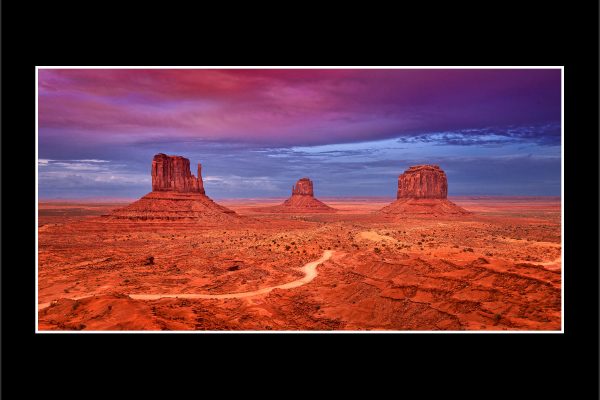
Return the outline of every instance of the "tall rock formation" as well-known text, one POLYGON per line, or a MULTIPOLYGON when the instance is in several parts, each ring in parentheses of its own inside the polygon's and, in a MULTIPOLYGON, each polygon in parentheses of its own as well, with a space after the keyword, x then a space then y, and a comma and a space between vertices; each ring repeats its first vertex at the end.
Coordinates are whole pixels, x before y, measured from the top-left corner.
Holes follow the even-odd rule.
POLYGON ((154 156, 151 169, 152 183, 152 191, 137 201, 123 208, 115 210, 107 217, 115 219, 144 220, 169 220, 173 221, 186 220, 200 221, 209 224, 218 224, 224 222, 231 222, 239 218, 234 212, 216 203, 205 194, 201 173, 201 164, 198 164, 198 178, 191 174, 189 159, 179 156, 171 156, 160 153, 154 156))
POLYGON ((438 165, 419 165, 412 166, 399 176, 398 181, 397 200, 379 211, 382 213, 396 215, 410 215, 415 214, 430 215, 455 214, 459 215, 468 213, 467 211, 447 199, 448 185, 446 174, 438 165))
POLYGON ((313 184, 313 182, 308 178, 302 178, 297 181, 297 183, 292 188, 292 196, 297 195, 304 195, 314 197, 313 184))
POLYGON ((151 173, 152 179, 152 190, 155 191, 195 192, 205 194, 201 173, 201 164, 198 162, 198 178, 191 174, 190 167, 190 161, 186 158, 179 156, 170 156, 160 153, 153 157, 151 173))
POLYGON ((420 165, 416 166, 412 166, 398 177, 398 184, 397 199, 404 198, 412 198, 443 199, 447 198, 448 184, 445 172, 437 165, 420 165))
POLYGON ((292 188, 292 195, 283 203, 277 206, 260 208, 254 210, 262 212, 285 213, 330 213, 335 212, 338 210, 328 206, 314 197, 313 183, 310 179, 305 177, 298 180, 292 188))

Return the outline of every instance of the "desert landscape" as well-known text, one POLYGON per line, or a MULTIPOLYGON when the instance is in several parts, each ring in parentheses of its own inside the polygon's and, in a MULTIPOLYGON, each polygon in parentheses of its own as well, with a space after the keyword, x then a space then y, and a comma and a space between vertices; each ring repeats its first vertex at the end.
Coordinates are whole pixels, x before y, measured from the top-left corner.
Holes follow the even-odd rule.
POLYGON ((189 159, 161 154, 155 155, 152 165, 152 191, 137 201, 106 202, 94 201, 39 201, 38 325, 40 330, 289 331, 370 331, 561 330, 561 202, 559 197, 447 197, 448 183, 444 171, 437 165, 412 166, 398 176, 397 199, 376 197, 316 198, 314 184, 308 177, 299 178, 288 199, 238 199, 213 201, 204 191, 200 164, 197 177, 191 174, 189 159))
POLYGON ((152 332, 558 332, 563 330, 562 210, 563 182, 562 69, 557 67, 218 67, 112 67, 96 68, 38 67, 36 331, 41 332, 123 331, 152 332))

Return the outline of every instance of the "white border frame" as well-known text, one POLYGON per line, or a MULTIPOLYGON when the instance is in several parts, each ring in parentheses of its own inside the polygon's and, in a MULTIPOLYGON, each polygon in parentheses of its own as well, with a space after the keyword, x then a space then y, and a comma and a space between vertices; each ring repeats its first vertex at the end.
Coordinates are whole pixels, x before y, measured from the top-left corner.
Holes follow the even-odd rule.
POLYGON ((311 333, 346 334, 350 333, 371 334, 476 334, 495 334, 499 333, 508 334, 564 334, 564 302, 565 298, 564 289, 565 285, 564 280, 564 66, 36 66, 35 77, 35 153, 36 157, 35 180, 35 261, 36 265, 35 288, 35 334, 94 334, 99 333, 120 334, 124 333, 149 334, 169 334, 173 333, 200 334, 208 333, 231 334, 266 333, 271 334, 288 334, 311 333), (321 331, 305 331, 301 330, 285 331, 258 331, 254 330, 224 331, 176 330, 170 331, 140 330, 114 331, 93 330, 87 331, 63 330, 39 330, 38 321, 39 312, 38 307, 38 276, 39 272, 38 247, 38 207, 39 203, 38 182, 38 170, 39 166, 38 157, 38 135, 39 131, 38 118, 38 93, 39 85, 38 78, 40 69, 183 69, 292 69, 361 69, 365 70, 380 69, 430 69, 434 70, 457 69, 560 69, 561 73, 561 330, 550 331, 546 330, 501 330, 497 331, 483 330, 447 331, 420 330, 360 331, 341 330, 321 331))

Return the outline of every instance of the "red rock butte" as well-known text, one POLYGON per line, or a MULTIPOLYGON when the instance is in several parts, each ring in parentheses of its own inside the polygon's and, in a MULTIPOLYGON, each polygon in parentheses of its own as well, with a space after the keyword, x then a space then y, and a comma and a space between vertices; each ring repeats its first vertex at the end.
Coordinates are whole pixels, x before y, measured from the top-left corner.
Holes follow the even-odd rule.
POLYGON ((294 213, 332 213, 338 211, 314 197, 313 183, 309 178, 305 177, 298 180, 292 188, 292 195, 280 205, 272 207, 266 207, 261 210, 269 212, 294 213))
POLYGON ((292 196, 297 195, 304 195, 314 197, 313 183, 310 179, 305 177, 298 180, 296 184, 292 188, 292 196))
POLYGON ((448 186, 447 177, 444 171, 438 165, 417 165, 409 168, 402 174, 398 178, 397 200, 389 205, 380 210, 382 213, 399 215, 404 214, 421 214, 428 215, 451 214, 467 214, 468 212, 447 199, 448 186))
POLYGON ((191 174, 190 167, 190 163, 188 159, 180 156, 170 156, 160 153, 153 157, 151 174, 152 178, 152 191, 159 191, 192 192, 205 194, 201 173, 201 165, 199 162, 197 168, 198 178, 191 174))
POLYGON ((438 165, 419 165, 411 167, 398 177, 398 184, 397 199, 406 198, 414 198, 443 199, 447 198, 448 187, 446 174, 438 165))
POLYGON ((160 153, 153 157, 151 172, 152 180, 152 191, 135 202, 125 207, 113 211, 108 217, 118 219, 143 220, 169 220, 173 221, 182 220, 191 220, 216 223, 230 221, 235 218, 239 218, 233 211, 216 203, 205 194, 201 173, 201 163, 198 164, 198 178, 191 174, 189 159, 179 156, 170 156, 160 153))

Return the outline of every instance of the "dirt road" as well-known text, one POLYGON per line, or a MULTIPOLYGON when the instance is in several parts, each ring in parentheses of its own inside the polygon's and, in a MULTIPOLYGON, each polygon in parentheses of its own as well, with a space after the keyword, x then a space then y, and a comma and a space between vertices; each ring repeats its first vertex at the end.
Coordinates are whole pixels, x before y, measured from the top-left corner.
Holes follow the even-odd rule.
MULTIPOLYGON (((305 276, 294 281, 284 284, 265 288, 254 291, 212 295, 210 294, 130 294, 129 298, 140 300, 154 300, 162 298, 200 299, 216 299, 239 298, 243 298, 256 296, 268 293, 275 289, 290 289, 304 285, 312 281, 318 275, 317 266, 330 259, 333 254, 333 250, 325 250, 321 258, 317 260, 305 264, 301 269, 305 276)), ((37 306, 39 310, 49 307, 51 303, 41 303, 37 306)), ((77 300, 93 296, 98 294, 94 294, 86 296, 78 296, 72 300, 77 300)))

